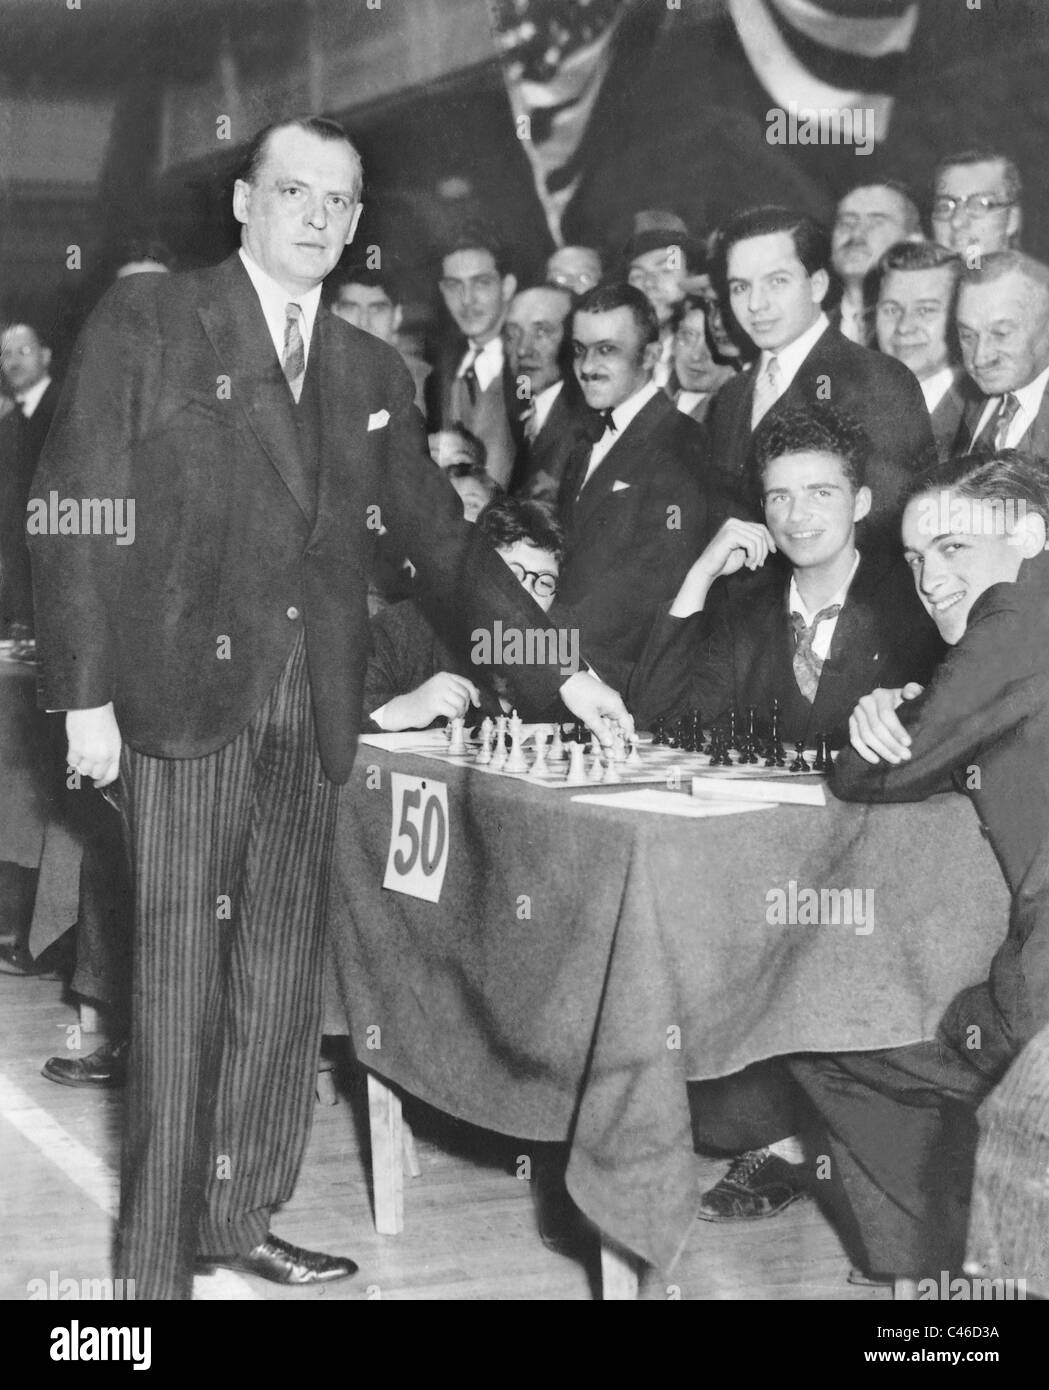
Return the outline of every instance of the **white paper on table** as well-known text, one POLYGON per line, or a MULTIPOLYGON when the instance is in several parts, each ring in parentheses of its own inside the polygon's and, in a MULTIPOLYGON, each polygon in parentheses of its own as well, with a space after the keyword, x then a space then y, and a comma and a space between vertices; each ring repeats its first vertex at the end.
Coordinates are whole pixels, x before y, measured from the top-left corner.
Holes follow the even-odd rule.
POLYGON ((770 802, 719 799, 708 803, 673 792, 644 788, 634 790, 604 793, 584 793, 572 797, 573 801, 632 810, 697 818, 709 817, 776 809, 770 802))
POLYGON ((738 799, 742 796, 760 802, 810 805, 824 807, 826 803, 824 783, 817 781, 795 781, 784 779, 719 778, 705 774, 691 779, 692 797, 701 799, 705 797, 738 799))
POLYGON ((449 736, 444 728, 424 730, 409 730, 388 732, 362 733, 359 737, 359 743, 392 751, 401 751, 418 749, 447 750, 449 743, 449 736))

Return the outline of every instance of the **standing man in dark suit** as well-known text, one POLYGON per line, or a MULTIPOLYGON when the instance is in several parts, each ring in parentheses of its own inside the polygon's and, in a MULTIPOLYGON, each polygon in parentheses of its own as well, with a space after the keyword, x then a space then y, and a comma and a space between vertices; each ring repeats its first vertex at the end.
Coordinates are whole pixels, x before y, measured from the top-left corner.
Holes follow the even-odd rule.
POLYGON ((966 404, 976 396, 973 385, 960 365, 954 316, 959 278, 963 267, 959 256, 930 241, 905 241, 890 247, 879 263, 874 278, 876 344, 880 351, 906 364, 918 380, 929 414, 937 455, 943 462, 952 452, 966 404))
POLYGON ((579 625, 582 640, 602 677, 623 690, 644 644, 647 629, 661 605, 669 601, 711 532, 713 510, 707 476, 705 428, 680 412, 652 379, 660 348, 658 320, 646 296, 633 286, 612 284, 597 287, 584 296, 573 315, 572 334, 575 368, 587 405, 599 415, 594 440, 582 440, 574 450, 562 480, 559 504, 567 539, 558 598, 579 625))
POLYGON ((518 287, 516 277, 510 272, 505 250, 497 240, 482 229, 466 230, 443 251, 439 287, 445 304, 461 335, 450 352, 444 353, 426 385, 429 422, 432 430, 443 430, 460 422, 485 444, 488 473, 504 488, 509 485, 515 459, 515 444, 510 419, 515 403, 506 362, 502 332, 509 303, 518 287))
POLYGON ((968 404, 954 445, 960 454, 976 448, 992 450, 1015 448, 1042 459, 1049 459, 1049 400, 1045 391, 1049 378, 1049 268, 1022 253, 1009 250, 986 255, 979 266, 963 270, 958 296, 957 329, 966 370, 983 395, 968 404))
POLYGON ((25 533, 26 513, 33 475, 51 423, 59 391, 50 374, 51 351, 33 325, 13 323, 0 335, 0 368, 17 406, 0 421, 0 634, 16 641, 15 655, 32 658, 34 624, 30 562, 25 533))
MULTIPOLYGON (((942 649, 934 625, 918 601, 901 557, 858 547, 857 528, 871 502, 863 471, 871 446, 859 426, 831 406, 771 413, 756 434, 754 467, 765 523, 729 517, 691 568, 671 606, 655 620, 628 692, 628 703, 642 725, 700 710, 705 727, 725 726, 730 711, 755 706, 759 730, 765 737, 772 700, 779 702, 781 740, 812 747, 819 733, 828 733, 833 749, 848 742, 851 709, 873 685, 927 680, 942 649), (715 610, 709 601, 712 588, 725 582, 729 594, 715 610), (745 568, 758 573, 742 586, 735 577, 745 568)), ((794 1089, 780 1059, 771 1059, 731 1076, 691 1085, 695 1137, 702 1148, 737 1154, 724 1177, 702 1197, 698 1213, 704 1221, 731 1222, 772 1217, 805 1194, 794 1089)))
POLYGON ((567 461, 581 431, 590 427, 592 416, 583 399, 571 365, 571 347, 566 330, 574 298, 567 289, 546 285, 520 290, 511 302, 504 327, 505 349, 514 398, 520 410, 517 425, 520 438, 511 489, 517 496, 555 502, 567 461))
MULTIPOLYGON (((320 1028, 324 921, 337 789, 353 766, 368 651, 367 578, 380 525, 387 525, 417 567, 420 580, 468 630, 495 622, 544 627, 546 619, 477 530, 462 520, 457 496, 429 459, 411 378, 393 349, 331 316, 319 303, 321 283, 355 232, 362 181, 360 157, 338 124, 314 118, 280 123, 256 136, 233 194, 242 249, 216 268, 180 275, 130 277, 109 291, 81 336, 34 488, 67 499, 136 499, 136 543, 121 548, 106 534, 43 534, 33 540, 45 704, 66 711, 69 765, 104 786, 120 776, 125 828, 135 869, 135 976, 117 1266, 142 1298, 188 1298, 198 1258, 292 1285, 348 1276, 354 1262, 290 1246, 270 1232, 270 1214, 292 1194, 308 1135, 320 1028)), ((617 696, 590 678, 540 666, 517 670, 521 691, 563 699, 608 742, 605 714, 629 721, 617 696)))
POLYGON ((721 269, 735 318, 762 353, 752 370, 730 382, 721 390, 709 416, 712 456, 734 496, 734 509, 753 520, 757 515, 755 499, 746 492, 747 465, 753 431, 769 411, 827 402, 855 417, 871 441, 873 450, 867 475, 873 502, 864 530, 894 544, 902 490, 917 467, 934 450, 928 415, 918 383, 901 364, 851 342, 830 325, 822 307, 830 286, 830 245, 826 230, 810 219, 775 206, 744 212, 725 228, 721 269))
POLYGON ((903 544, 919 596, 950 649, 928 685, 876 690, 861 700, 850 722, 852 743, 836 764, 830 787, 843 799, 862 802, 918 801, 951 789, 969 794, 1013 895, 1010 920, 986 980, 962 991, 949 1006, 933 1039, 884 1052, 797 1057, 789 1065, 820 1116, 815 1151, 830 1155, 832 1181, 823 1186, 840 1216, 843 1231, 859 1238, 868 1272, 913 1279, 961 1272, 976 1134, 972 1111, 1029 1041, 1049 1024, 1049 783, 1045 774, 1049 755, 1049 555, 1045 554, 1049 500, 1044 469, 1008 450, 992 459, 957 458, 918 483, 903 515, 903 544))

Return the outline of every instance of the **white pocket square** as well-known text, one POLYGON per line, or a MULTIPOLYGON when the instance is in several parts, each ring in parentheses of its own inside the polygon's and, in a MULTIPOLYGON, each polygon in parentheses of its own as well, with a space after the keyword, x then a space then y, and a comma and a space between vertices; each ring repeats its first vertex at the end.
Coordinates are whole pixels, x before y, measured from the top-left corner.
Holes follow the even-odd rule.
POLYGON ((618 492, 628 490, 631 486, 629 483, 617 480, 613 483, 612 492, 618 492))
POLYGON ((388 411, 384 409, 380 411, 370 414, 367 427, 369 431, 380 429, 387 425, 390 419, 390 415, 388 411))

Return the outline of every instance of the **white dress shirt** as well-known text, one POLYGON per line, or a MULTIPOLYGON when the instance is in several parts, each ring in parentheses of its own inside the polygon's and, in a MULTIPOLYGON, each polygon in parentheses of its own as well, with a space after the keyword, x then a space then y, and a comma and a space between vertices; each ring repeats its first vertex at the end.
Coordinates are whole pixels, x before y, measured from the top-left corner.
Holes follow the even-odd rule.
POLYGON ((39 381, 22 393, 15 396, 25 418, 31 418, 52 380, 50 376, 46 374, 39 381))
POLYGON ((543 427, 557 398, 562 390, 564 383, 562 378, 542 391, 534 399, 533 405, 534 413, 533 438, 543 427))
POLYGON ((504 363, 504 349, 501 334, 497 335, 479 347, 471 341, 467 352, 460 363, 456 375, 460 380, 472 364, 480 392, 485 392, 494 380, 502 374, 504 363))
POLYGON ((755 369, 755 380, 762 373, 767 371, 769 359, 774 356, 778 359, 779 368, 777 400, 785 393, 805 360, 818 340, 829 326, 829 321, 825 313, 821 312, 814 323, 791 343, 774 351, 763 350, 759 361, 755 369))
POLYGON ((286 326, 286 305, 296 302, 301 308, 300 321, 304 351, 304 359, 307 364, 314 323, 320 301, 321 284, 298 294, 291 294, 265 273, 242 247, 239 254, 258 296, 278 359, 283 364, 284 345, 286 326))
MULTIPOLYGON (((844 605, 847 594, 860 563, 860 555, 857 551, 850 571, 843 585, 814 611, 810 611, 802 599, 797 587, 796 580, 792 577, 789 588, 788 603, 789 611, 799 613, 807 626, 811 626, 817 612, 834 604, 844 605)), ((817 629, 812 642, 812 653, 820 660, 825 660, 829 652, 840 614, 836 617, 823 620, 817 629)))
POLYGON ((615 430, 606 429, 598 441, 593 444, 586 473, 581 488, 587 483, 594 472, 635 417, 653 398, 661 393, 661 388, 655 384, 654 380, 650 380, 647 384, 612 410, 612 419, 615 425, 615 430))
POLYGON ((953 383, 955 375, 954 369, 948 365, 926 378, 919 381, 928 411, 932 414, 946 395, 953 383))
MULTIPOLYGON (((1002 447, 1015 448, 1034 423, 1038 415, 1049 378, 1048 367, 1027 385, 1012 392, 1018 402, 1019 408, 1011 422, 1002 447)), ((981 415, 973 437, 976 438, 985 427, 1001 402, 1002 396, 994 396, 989 399, 981 415)))
POLYGON ((702 402, 708 398, 710 392, 703 392, 689 391, 682 388, 677 392, 675 403, 678 410, 688 416, 702 402))

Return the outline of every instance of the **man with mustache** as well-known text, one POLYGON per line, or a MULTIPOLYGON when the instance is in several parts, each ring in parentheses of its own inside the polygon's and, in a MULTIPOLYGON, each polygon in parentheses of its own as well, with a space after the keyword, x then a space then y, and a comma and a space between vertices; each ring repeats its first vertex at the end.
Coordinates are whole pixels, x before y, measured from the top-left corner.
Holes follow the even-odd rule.
POLYGON ((1006 250, 984 256, 979 267, 966 268, 962 273, 956 313, 958 335, 966 371, 984 395, 967 407, 955 443, 956 451, 1014 448, 1042 458, 1049 456, 1049 402, 1046 398, 1046 386, 1049 381, 1049 268, 1018 251, 1006 250))
POLYGON ((567 536, 558 597, 580 628, 582 641, 602 677, 624 690, 657 611, 672 599, 687 571, 712 534, 705 428, 679 411, 652 378, 661 351, 657 314, 641 290, 623 283, 598 286, 582 298, 571 320, 575 369, 586 403, 599 417, 591 438, 580 440, 567 464, 558 502, 567 536))
POLYGON ((894 243, 921 234, 920 216, 916 206, 903 186, 891 180, 881 183, 857 186, 842 198, 838 205, 832 232, 832 265, 844 285, 838 326, 845 337, 863 347, 871 344, 871 327, 864 291, 865 278, 881 257, 894 243))

